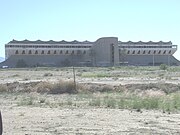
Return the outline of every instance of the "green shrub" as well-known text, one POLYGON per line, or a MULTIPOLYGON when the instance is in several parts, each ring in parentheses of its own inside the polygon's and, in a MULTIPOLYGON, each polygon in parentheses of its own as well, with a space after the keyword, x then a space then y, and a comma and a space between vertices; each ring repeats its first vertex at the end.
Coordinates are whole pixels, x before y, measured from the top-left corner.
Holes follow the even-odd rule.
POLYGON ((161 64, 160 66, 160 70, 167 70, 168 68, 169 67, 165 64, 161 64))
POLYGON ((115 99, 111 97, 112 98, 105 98, 104 101, 106 107, 111 108, 116 108, 116 100, 115 99))
POLYGON ((90 106, 101 106, 101 99, 99 98, 94 98, 96 99, 92 99, 89 103, 90 106))

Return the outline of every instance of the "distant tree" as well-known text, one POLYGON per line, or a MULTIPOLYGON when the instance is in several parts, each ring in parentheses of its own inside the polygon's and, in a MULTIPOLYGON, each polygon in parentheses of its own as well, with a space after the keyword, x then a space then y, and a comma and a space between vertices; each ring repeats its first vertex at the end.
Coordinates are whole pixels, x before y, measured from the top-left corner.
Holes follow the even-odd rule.
POLYGON ((28 66, 24 60, 22 59, 21 59, 17 61, 16 66, 18 68, 23 68, 28 66))

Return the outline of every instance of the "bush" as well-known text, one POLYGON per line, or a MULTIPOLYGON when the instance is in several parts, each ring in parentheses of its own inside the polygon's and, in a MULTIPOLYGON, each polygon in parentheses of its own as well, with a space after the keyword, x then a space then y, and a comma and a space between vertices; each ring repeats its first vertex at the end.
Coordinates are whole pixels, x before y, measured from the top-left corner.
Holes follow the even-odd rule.
POLYGON ((161 64, 160 66, 160 70, 167 70, 168 68, 169 67, 165 64, 161 64))
POLYGON ((7 92, 8 90, 7 86, 3 84, 0 84, 0 92, 7 92))
POLYGON ((42 82, 38 84, 37 83, 36 90, 38 93, 42 93, 57 94, 67 93, 72 94, 77 93, 77 91, 75 89, 74 82, 72 81, 60 81, 56 83, 42 82))
POLYGON ((46 73, 45 72, 44 77, 50 76, 53 76, 53 74, 51 73, 46 73))

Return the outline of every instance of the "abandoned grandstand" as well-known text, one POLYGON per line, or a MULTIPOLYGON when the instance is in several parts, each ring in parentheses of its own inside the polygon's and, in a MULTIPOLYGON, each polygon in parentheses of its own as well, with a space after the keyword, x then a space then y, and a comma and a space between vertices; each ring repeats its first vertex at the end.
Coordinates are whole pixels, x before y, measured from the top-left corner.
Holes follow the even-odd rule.
POLYGON ((63 40, 58 42, 50 40, 51 41, 40 41, 42 40, 33 41, 25 40, 21 41, 13 40, 5 45, 5 56, 6 60, 0 64, 0 66, 17 67, 29 66, 27 67, 41 66, 98 66, 108 66, 131 65, 145 65, 143 66, 164 64, 171 65, 178 65, 180 64, 178 60, 174 58, 173 54, 177 51, 177 45, 173 45, 171 41, 167 42, 151 42, 153 41, 145 42, 140 41, 138 42, 130 42, 132 41, 124 42, 118 41, 118 38, 114 37, 105 37, 101 38, 94 42, 85 41, 83 42, 76 41, 68 42, 63 40))

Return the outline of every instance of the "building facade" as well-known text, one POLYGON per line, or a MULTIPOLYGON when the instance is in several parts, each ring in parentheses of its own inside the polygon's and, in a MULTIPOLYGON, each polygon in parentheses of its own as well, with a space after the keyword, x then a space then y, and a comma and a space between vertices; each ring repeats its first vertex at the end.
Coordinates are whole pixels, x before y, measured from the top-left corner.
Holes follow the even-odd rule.
POLYGON ((101 38, 94 42, 85 41, 83 42, 76 41, 68 42, 63 40, 58 42, 50 40, 51 41, 43 41, 39 40, 35 41, 30 41, 26 40, 22 41, 13 40, 5 45, 5 56, 6 60, 0 64, 0 66, 17 67, 20 62, 24 62, 25 65, 30 67, 39 66, 108 66, 131 65, 145 65, 143 66, 164 64, 171 65, 179 65, 179 61, 174 58, 173 55, 177 49, 177 45, 173 45, 172 42, 151 42, 153 41, 145 42, 140 41, 138 42, 130 42, 132 41, 124 42, 118 41, 118 37, 105 37, 101 38))

